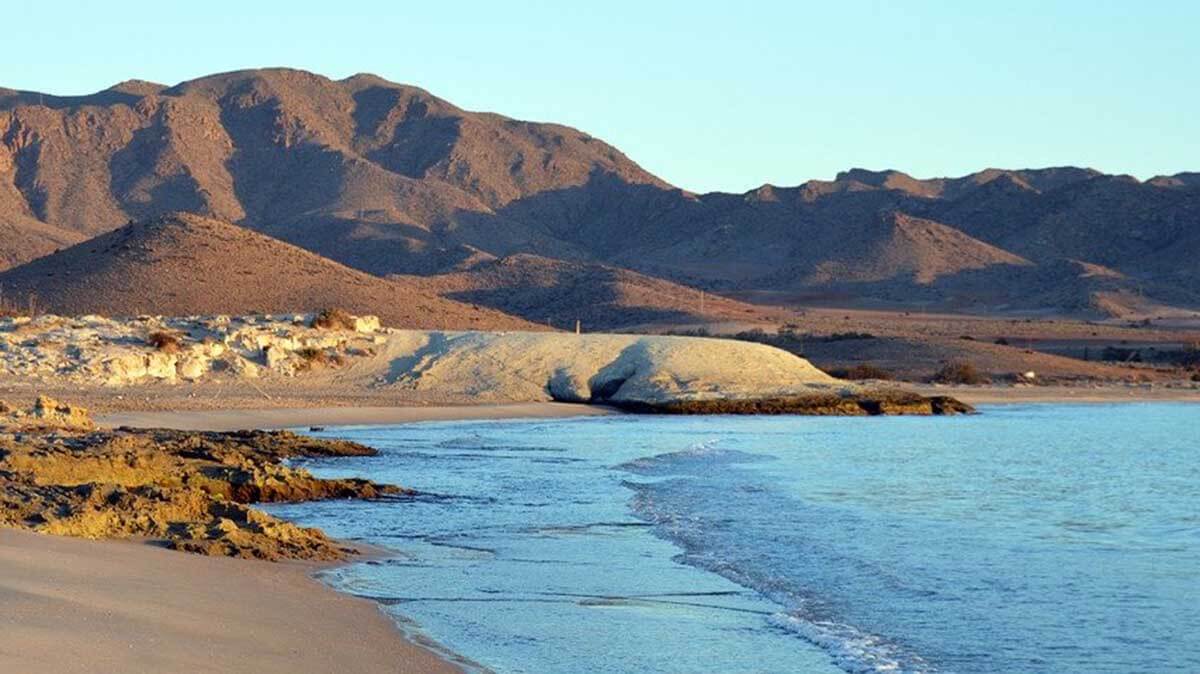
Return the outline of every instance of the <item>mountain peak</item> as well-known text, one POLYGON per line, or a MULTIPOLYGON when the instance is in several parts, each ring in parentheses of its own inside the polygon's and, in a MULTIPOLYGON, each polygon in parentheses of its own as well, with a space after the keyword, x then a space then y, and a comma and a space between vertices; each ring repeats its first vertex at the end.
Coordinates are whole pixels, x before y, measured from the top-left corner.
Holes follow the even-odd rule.
POLYGON ((40 304, 59 313, 117 315, 150 312, 176 315, 304 312, 336 306, 358 313, 372 313, 397 326, 450 327, 470 328, 481 321, 519 327, 527 324, 494 311, 478 310, 425 292, 413 286, 371 276, 278 240, 223 221, 187 213, 171 213, 134 223, 0 274, 0 284, 11 297, 35 296, 40 304))
POLYGON ((138 79, 130 79, 117 83, 104 91, 110 92, 134 95, 138 97, 158 94, 167 89, 166 85, 138 79))

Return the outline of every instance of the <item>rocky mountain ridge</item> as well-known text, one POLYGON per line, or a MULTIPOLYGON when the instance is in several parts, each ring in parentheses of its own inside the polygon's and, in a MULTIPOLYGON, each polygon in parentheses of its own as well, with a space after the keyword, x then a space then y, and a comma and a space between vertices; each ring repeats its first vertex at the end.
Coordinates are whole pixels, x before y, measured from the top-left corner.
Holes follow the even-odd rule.
POLYGON ((1104 314, 1116 307, 1200 306, 1200 273, 1192 262, 1200 251, 1200 182, 1192 172, 1146 180, 1072 167, 1016 170, 989 169, 958 178, 919 179, 897 171, 848 170, 827 181, 812 180, 794 187, 767 185, 743 194, 693 194, 652 175, 615 148, 576 129, 464 110, 419 88, 364 74, 337 81, 294 69, 269 69, 218 74, 170 86, 131 80, 90 96, 64 97, 0 89, 0 264, 12 266, 126 224, 176 211, 194 212, 256 230, 374 276, 452 274, 494 259, 521 255, 619 267, 712 291, 801 291, 814 298, 944 306, 977 311, 1041 311, 1104 314), (1112 270, 1102 278, 1077 271, 1076 263, 1112 270))

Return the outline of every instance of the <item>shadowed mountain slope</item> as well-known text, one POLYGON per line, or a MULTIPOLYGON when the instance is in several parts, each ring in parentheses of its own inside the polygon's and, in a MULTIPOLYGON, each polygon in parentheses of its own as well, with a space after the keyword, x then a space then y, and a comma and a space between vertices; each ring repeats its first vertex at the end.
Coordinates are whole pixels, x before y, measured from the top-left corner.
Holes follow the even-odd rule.
MULTIPOLYGON (((794 187, 765 186, 743 194, 691 194, 649 174, 615 148, 573 128, 463 110, 419 88, 361 74, 339 81, 297 70, 265 69, 213 75, 171 86, 130 80, 93 95, 64 97, 0 89, 0 266, 22 262, 84 237, 173 211, 194 212, 242 225, 379 277, 391 274, 437 275, 460 271, 489 259, 528 254, 582 264, 604 264, 714 290, 827 290, 860 301, 960 304, 973 289, 1001 283, 1012 297, 1053 299, 1040 286, 1075 283, 1079 275, 1064 260, 1103 266, 1126 280, 1104 282, 1160 302, 1190 304, 1200 291, 1200 179, 1192 172, 1140 181, 1076 167, 1017 170, 989 169, 958 178, 919 179, 897 171, 852 170, 794 187)), ((964 300, 983 310, 995 303, 981 296, 964 300)), ((1079 306, 1078 292, 1065 304, 1079 306)))
POLYGON ((340 307, 355 313, 379 315, 386 325, 401 327, 460 328, 497 327, 522 328, 530 325, 496 311, 474 307, 433 295, 404 283, 382 279, 353 270, 293 246, 220 221, 188 214, 174 214, 125 227, 0 274, 0 286, 10 298, 34 297, 39 307, 56 313, 122 315, 149 313, 175 315, 309 312, 328 307, 340 307))
POLYGON ((560 329, 573 329, 577 319, 586 330, 616 330, 656 324, 674 325, 714 321, 749 321, 781 317, 780 312, 733 300, 661 279, 602 264, 570 262, 523 254, 494 260, 483 261, 463 271, 429 277, 396 277, 452 299, 486 306, 560 329))

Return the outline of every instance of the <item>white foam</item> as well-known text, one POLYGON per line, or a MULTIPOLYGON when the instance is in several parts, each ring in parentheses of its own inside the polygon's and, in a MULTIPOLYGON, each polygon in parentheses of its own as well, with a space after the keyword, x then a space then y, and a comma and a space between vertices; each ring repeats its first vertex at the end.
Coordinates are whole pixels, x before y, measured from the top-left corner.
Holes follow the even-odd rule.
POLYGON ((918 657, 900 653, 897 646, 878 636, 865 633, 851 626, 834 622, 810 621, 798 616, 779 612, 768 619, 774 625, 792 632, 829 653, 838 667, 852 674, 871 674, 885 672, 891 674, 927 674, 938 671, 918 657))

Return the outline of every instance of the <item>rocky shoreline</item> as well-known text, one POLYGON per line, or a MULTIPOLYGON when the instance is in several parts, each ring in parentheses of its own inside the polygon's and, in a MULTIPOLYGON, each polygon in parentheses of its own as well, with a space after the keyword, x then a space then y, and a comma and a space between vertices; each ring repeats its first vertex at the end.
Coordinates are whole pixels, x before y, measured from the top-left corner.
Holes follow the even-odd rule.
POLYGON ((684 400, 660 403, 617 403, 612 405, 627 412, 650 414, 705 415, 721 414, 744 415, 777 415, 790 414, 816 416, 947 416, 976 413, 974 407, 948 395, 926 396, 900 390, 878 390, 856 393, 738 399, 718 399, 684 400))
MULTIPOLYGON (((798 356, 770 346, 730 340, 646 335, 396 330, 381 327, 377 318, 330 310, 315 314, 284 316, 141 317, 128 319, 47 316, 0 319, 0 381, 10 393, 19 387, 68 387, 72 396, 95 394, 118 399, 137 390, 147 402, 172 392, 212 390, 214 401, 254 390, 270 401, 266 387, 292 394, 351 395, 395 393, 420 404, 440 395, 484 402, 535 402, 590 403, 637 413, 678 414, 935 415, 970 413, 973 408, 952 398, 856 384, 829 376, 798 356)), ((0 526, 88 538, 141 538, 186 552, 246 558, 337 560, 351 551, 317 530, 298 527, 253 508, 254 504, 409 495, 403 488, 360 480, 322 480, 284 461, 296 457, 371 455, 375 450, 355 443, 314 439, 287 432, 210 432, 124 428, 98 430, 85 409, 40 396, 28 410, 0 402, 0 526)))
POLYGON ((354 552, 316 529, 299 527, 253 508, 254 504, 345 498, 374 498, 412 494, 403 488, 357 479, 319 479, 302 469, 286 466, 283 460, 296 457, 373 455, 373 448, 351 442, 310 438, 284 431, 195 432, 135 429, 95 430, 85 410, 42 398, 32 411, 11 410, 0 418, 0 526, 85 538, 142 538, 169 548, 208 555, 277 560, 285 559, 338 560, 354 552))

